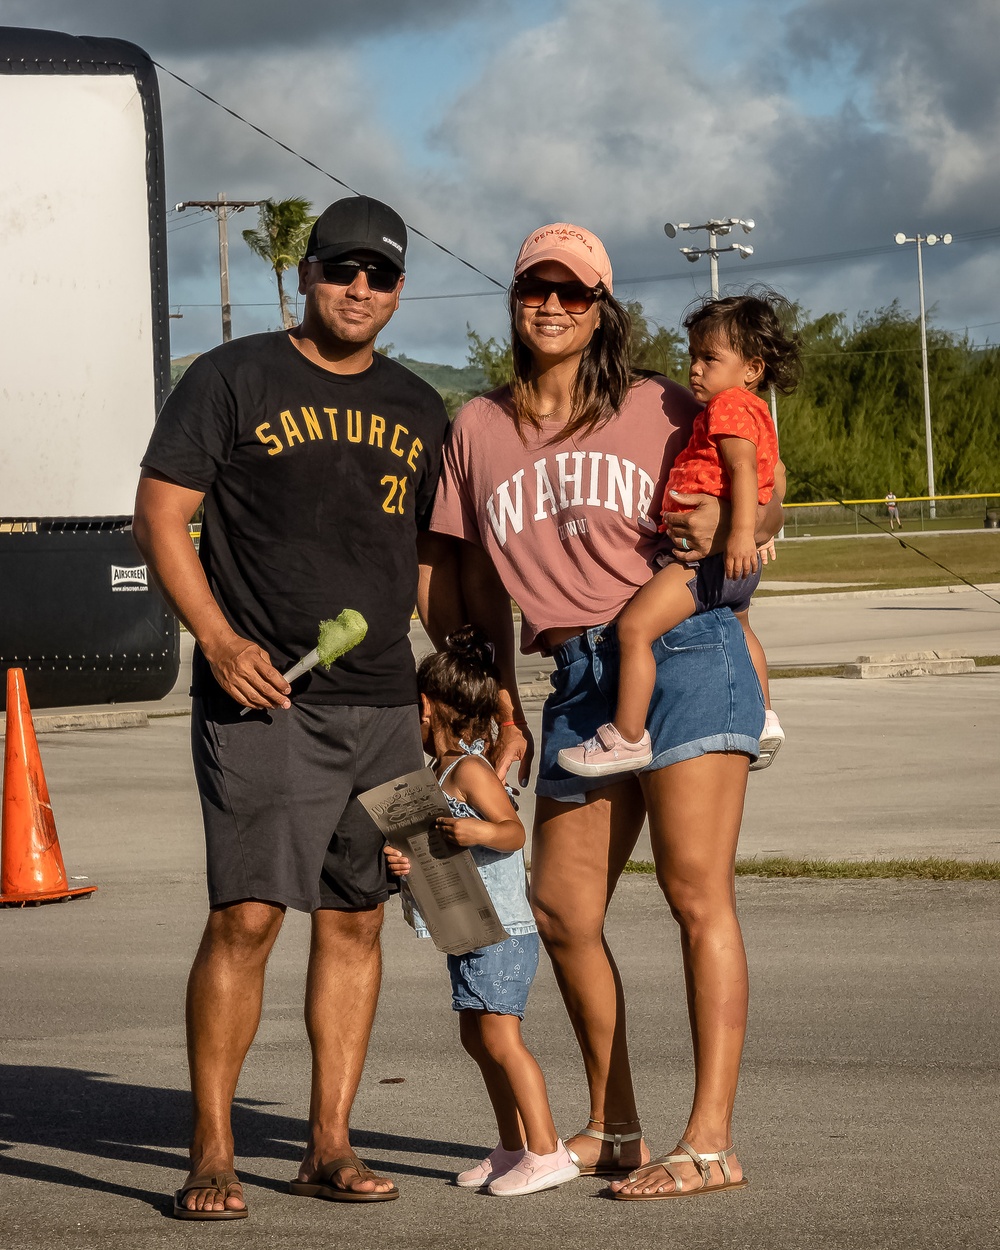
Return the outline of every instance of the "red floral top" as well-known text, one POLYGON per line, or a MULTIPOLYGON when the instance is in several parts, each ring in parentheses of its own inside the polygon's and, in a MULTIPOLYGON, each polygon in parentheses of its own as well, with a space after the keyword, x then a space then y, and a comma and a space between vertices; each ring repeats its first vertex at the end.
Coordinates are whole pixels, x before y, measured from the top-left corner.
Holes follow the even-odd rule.
MULTIPOLYGON (((715 395, 695 418, 691 436, 685 448, 676 458, 668 478, 667 489, 685 493, 702 493, 729 499, 731 493, 729 476, 721 460, 716 440, 725 437, 737 437, 752 442, 757 449, 758 503, 765 504, 771 499, 774 483, 774 470, 778 457, 777 436, 768 407, 763 399, 742 388, 730 388, 715 395)), ((665 499, 671 512, 684 509, 665 499)))

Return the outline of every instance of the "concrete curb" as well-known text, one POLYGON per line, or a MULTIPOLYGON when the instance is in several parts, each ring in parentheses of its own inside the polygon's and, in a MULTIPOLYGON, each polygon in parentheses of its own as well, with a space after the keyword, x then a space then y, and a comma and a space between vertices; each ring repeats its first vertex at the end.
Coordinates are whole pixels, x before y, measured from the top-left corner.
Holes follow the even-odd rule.
MULTIPOLYGON (((888 589, 859 591, 829 592, 802 594, 787 594, 777 591, 764 595, 768 599, 798 602, 836 600, 847 600, 869 598, 894 598, 911 597, 936 593, 972 593, 981 591, 991 594, 1000 594, 1000 584, 995 583, 981 586, 968 586, 963 584, 932 587, 888 589)), ((767 590, 766 585, 760 587, 757 594, 767 590)))
MULTIPOLYGON (((148 717, 145 711, 104 711, 71 714, 65 713, 50 715, 33 713, 32 720, 36 734, 90 730, 128 729, 148 727, 148 717)), ((4 735, 6 716, 0 718, 0 736, 4 735)))

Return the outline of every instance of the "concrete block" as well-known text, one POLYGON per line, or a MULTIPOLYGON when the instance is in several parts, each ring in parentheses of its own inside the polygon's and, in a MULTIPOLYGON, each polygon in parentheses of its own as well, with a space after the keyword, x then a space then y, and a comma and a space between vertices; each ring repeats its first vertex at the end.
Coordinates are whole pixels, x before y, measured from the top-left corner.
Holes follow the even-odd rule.
POLYGON ((861 679, 960 675, 974 672, 976 667, 974 659, 965 657, 944 659, 936 658, 903 657, 887 658, 879 662, 871 662, 869 657, 859 657, 858 662, 845 665, 842 676, 846 678, 861 679))
POLYGON ((862 655, 857 657, 856 663, 884 664, 901 663, 912 661, 945 660, 966 659, 962 651, 937 649, 939 650, 912 651, 900 653, 893 653, 862 655))

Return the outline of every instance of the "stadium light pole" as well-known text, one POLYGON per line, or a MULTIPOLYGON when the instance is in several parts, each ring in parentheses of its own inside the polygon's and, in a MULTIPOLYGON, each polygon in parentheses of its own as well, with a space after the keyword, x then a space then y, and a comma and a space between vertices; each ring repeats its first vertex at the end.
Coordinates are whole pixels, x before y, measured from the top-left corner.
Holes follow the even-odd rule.
POLYGON ((707 231, 711 239, 707 247, 680 247, 680 251, 692 264, 707 254, 710 262, 711 292, 714 300, 719 297, 718 254, 725 252, 738 252, 743 260, 753 254, 753 247, 747 244, 733 243, 725 247, 719 247, 717 241, 719 237, 729 235, 734 227, 741 227, 745 233, 750 233, 755 227, 754 220, 732 217, 725 219, 709 219, 706 223, 695 225, 688 223, 665 223, 664 231, 668 238, 674 239, 679 231, 690 232, 707 231))
POLYGON ((911 238, 900 232, 894 236, 896 244, 916 243, 917 253, 920 337, 921 341, 927 477, 927 486, 929 498, 929 514, 931 519, 936 519, 936 508, 928 361, 922 255, 922 244, 926 243, 929 247, 941 242, 946 245, 952 242, 953 236, 949 232, 942 235, 931 233, 922 236, 918 234, 911 238))
MULTIPOLYGON (((752 255, 754 251, 752 245, 737 242, 720 249, 717 244, 718 237, 728 235, 734 227, 741 227, 744 233, 749 234, 755 227, 755 220, 732 217, 726 219, 709 219, 706 223, 695 225, 688 223, 664 223, 664 232, 668 238, 674 239, 679 231, 692 232, 705 230, 711 237, 707 248, 683 247, 678 250, 693 264, 704 255, 708 255, 710 263, 710 278, 712 299, 719 299, 718 255, 723 252, 737 252, 743 260, 752 255)), ((773 423, 777 435, 777 407, 775 390, 773 385, 770 389, 770 405, 773 423)), ((784 525, 776 537, 784 539, 784 525)))

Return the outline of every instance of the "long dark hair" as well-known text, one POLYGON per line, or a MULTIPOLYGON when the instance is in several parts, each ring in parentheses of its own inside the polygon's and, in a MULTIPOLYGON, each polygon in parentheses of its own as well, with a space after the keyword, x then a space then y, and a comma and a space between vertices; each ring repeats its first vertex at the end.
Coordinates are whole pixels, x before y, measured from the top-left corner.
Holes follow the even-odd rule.
POLYGON ((745 361, 758 356, 764 363, 764 370, 757 388, 762 391, 772 385, 782 393, 792 393, 801 377, 800 344, 799 336, 787 328, 793 320, 794 310, 788 300, 770 288, 758 284, 740 295, 704 300, 685 319, 683 323, 693 343, 702 343, 718 335, 727 346, 745 361))
POLYGON ((447 637, 444 648, 425 657, 417 667, 417 688, 441 713, 449 730, 455 738, 471 742, 479 738, 490 740, 493 722, 499 710, 499 671, 494 663, 492 646, 482 630, 467 624, 447 637))
MULTIPOLYGON (((583 353, 573 386, 569 419, 560 429, 557 438, 568 438, 579 433, 588 434, 610 419, 621 409, 629 389, 635 380, 632 369, 631 320, 629 312, 601 284, 600 323, 583 353)), ((516 420, 536 430, 542 429, 541 415, 534 406, 529 385, 533 362, 532 354, 517 334, 516 323, 518 302, 512 286, 508 294, 513 371, 510 388, 516 420)))

